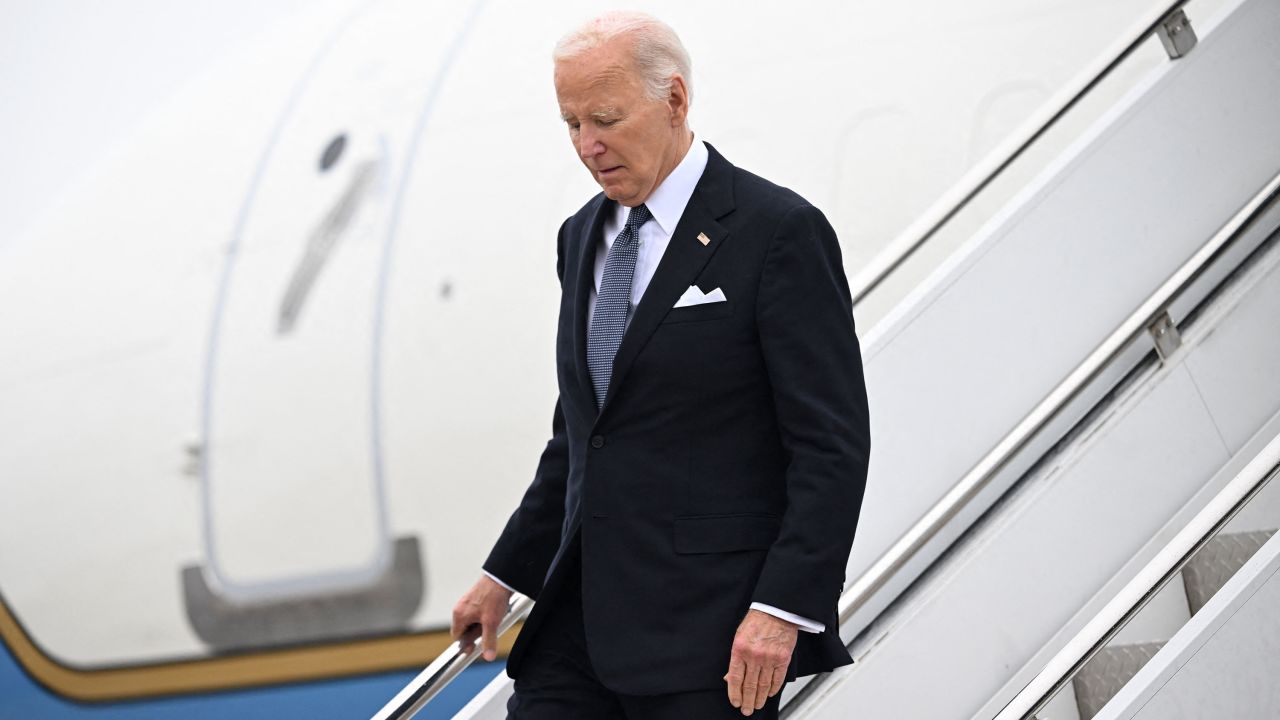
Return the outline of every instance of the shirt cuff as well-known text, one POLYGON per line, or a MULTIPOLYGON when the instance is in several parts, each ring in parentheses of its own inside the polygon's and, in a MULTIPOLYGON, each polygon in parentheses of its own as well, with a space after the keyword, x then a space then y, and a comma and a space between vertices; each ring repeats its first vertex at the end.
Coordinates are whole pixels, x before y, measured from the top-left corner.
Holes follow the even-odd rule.
POLYGON ((753 602, 750 606, 751 609, 755 609, 799 626, 800 630, 811 633, 822 633, 825 629, 825 624, 816 622, 810 619, 797 615, 763 603, 753 602))
POLYGON ((519 592, 516 589, 506 583, 488 571, 482 568, 482 572, 495 582, 505 589, 513 593, 519 592))

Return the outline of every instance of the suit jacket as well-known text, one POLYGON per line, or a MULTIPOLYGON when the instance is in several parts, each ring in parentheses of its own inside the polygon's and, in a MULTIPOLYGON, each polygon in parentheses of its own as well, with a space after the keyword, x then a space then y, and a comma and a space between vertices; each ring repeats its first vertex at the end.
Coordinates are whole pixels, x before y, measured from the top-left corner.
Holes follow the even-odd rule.
POLYGON ((603 406, 598 411, 586 362, 587 311, 595 252, 612 202, 600 193, 564 222, 558 235, 558 271, 562 289, 556 349, 559 391, 549 440, 530 485, 483 567, 537 601, 508 660, 508 673, 517 678, 525 647, 563 584, 561 558, 580 542, 583 618, 592 664, 602 682, 616 692, 645 695, 722 687, 736 628, 752 602, 762 602, 825 623, 824 633, 799 635, 788 677, 815 673, 853 662, 838 635, 837 605, 864 492, 869 450, 868 409, 850 294, 835 233, 823 214, 798 195, 732 165, 708 145, 709 161, 622 339, 603 406), (728 301, 672 309, 689 286, 723 291, 728 301))

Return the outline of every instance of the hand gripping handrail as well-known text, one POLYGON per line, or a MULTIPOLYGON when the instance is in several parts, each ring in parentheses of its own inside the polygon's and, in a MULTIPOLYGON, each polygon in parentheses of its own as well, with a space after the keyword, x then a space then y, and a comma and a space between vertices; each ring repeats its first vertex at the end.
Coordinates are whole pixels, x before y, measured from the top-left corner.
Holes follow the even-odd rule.
MULTIPOLYGON (((373 716, 373 720, 401 720, 414 717, 418 711, 480 655, 480 645, 478 639, 470 650, 463 650, 460 642, 455 641, 373 716)), ((507 612, 499 625, 497 636, 503 635, 512 627, 527 616, 534 603, 529 597, 516 593, 509 599, 507 612)))
POLYGON ((852 279, 850 284, 855 305, 871 293, 1019 158, 1114 70, 1140 47, 1189 1, 1174 0, 1151 11, 1094 62, 1077 75, 1048 102, 970 170, 913 223, 897 236, 852 279))
MULTIPOLYGON (((850 281, 855 307, 978 195, 1151 36, 1189 0, 1173 0, 1144 16, 1141 22, 1084 71, 1009 138, 961 178, 959 182, 850 281)), ((842 625, 950 519, 987 483, 966 491, 963 486, 984 465, 980 464, 918 523, 840 598, 840 621, 842 625)), ((373 720, 403 720, 411 717, 478 656, 478 649, 464 654, 455 641, 377 714, 373 720)), ((505 631, 528 614, 533 601, 523 596, 514 596, 500 632, 505 631)), ((1008 437, 988 457, 1005 450, 1012 456, 1026 441, 1010 444, 1008 437)), ((991 467, 991 476, 1009 462, 1007 456, 991 467)))
POLYGON ((999 713, 994 720, 1009 720, 1026 717, 1037 711, 1061 689, 1089 659, 1108 643, 1200 549, 1265 486, 1280 473, 1280 436, 1276 436, 1165 546, 1045 666, 999 713))

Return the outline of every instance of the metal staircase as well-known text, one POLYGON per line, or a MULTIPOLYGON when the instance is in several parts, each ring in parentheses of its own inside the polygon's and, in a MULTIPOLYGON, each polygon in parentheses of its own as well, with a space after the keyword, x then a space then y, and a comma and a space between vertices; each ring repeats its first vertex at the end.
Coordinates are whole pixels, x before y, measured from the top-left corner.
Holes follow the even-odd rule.
POLYGON ((1280 713, 1280 694, 1266 692, 1280 668, 1280 657, 1266 648, 1280 639, 1280 605, 1261 600, 1261 613, 1238 612, 1273 584, 1280 587, 1280 536, 1280 483, 1271 482, 1280 474, 1280 421, 1277 417, 1265 430, 1274 435, 1119 592, 1115 593, 1097 615, 1055 654, 997 715, 998 720, 1088 720, 1138 717, 1167 689, 1193 684, 1178 677, 1187 667, 1209 655, 1199 652, 1235 632, 1263 639, 1264 655, 1252 658, 1247 650, 1213 661, 1208 671, 1191 672, 1199 686, 1161 711, 1156 717, 1194 717, 1271 718, 1280 713), (1223 680, 1216 687, 1204 687, 1207 681, 1223 680), (1237 709, 1230 714, 1223 711, 1228 704, 1237 709))
MULTIPOLYGON (((1164 591, 1181 591, 1185 612, 1184 621, 1189 620, 1215 595, 1277 531, 1272 529, 1219 534, 1207 542, 1178 573, 1179 581, 1164 591)), ((1088 660, 1071 681, 1079 720, 1091 720, 1125 687, 1168 642, 1169 633, 1164 639, 1147 642, 1110 642, 1088 660)), ((1043 714, 1044 720, 1058 715, 1043 714)))

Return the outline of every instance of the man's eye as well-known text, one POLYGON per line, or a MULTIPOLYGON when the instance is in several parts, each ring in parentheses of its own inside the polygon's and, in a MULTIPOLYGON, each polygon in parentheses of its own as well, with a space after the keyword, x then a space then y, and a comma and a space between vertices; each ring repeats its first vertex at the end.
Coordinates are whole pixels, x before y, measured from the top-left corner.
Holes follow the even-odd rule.
POLYGON ((603 127, 608 127, 616 123, 618 119, 600 119, 596 122, 603 127))

